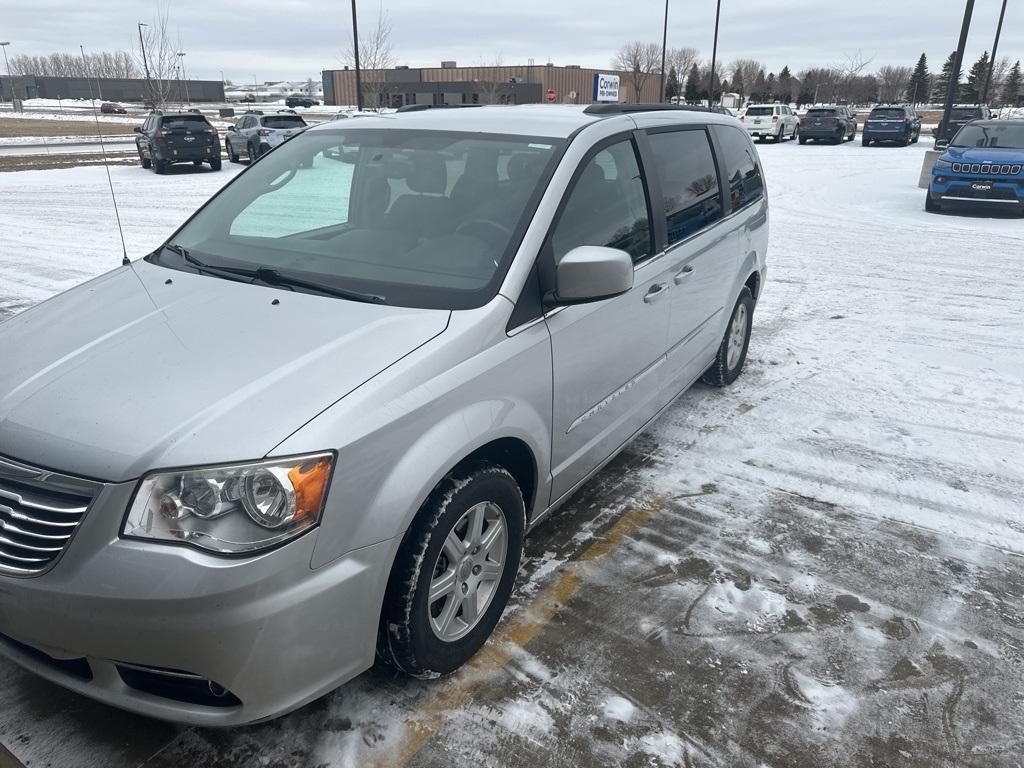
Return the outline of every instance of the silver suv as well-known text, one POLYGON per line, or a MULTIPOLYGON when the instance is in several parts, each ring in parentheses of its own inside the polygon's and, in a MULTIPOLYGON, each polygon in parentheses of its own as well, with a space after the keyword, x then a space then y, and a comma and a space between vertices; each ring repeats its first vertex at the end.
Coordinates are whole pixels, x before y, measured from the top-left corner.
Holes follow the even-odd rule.
POLYGON ((266 114, 261 111, 251 111, 244 114, 235 125, 228 128, 225 138, 225 147, 229 162, 240 163, 240 156, 244 154, 252 161, 284 142, 305 131, 309 126, 302 117, 290 110, 266 114))
POLYGON ((765 279, 769 207, 757 151, 736 120, 708 112, 617 105, 492 107, 429 111, 327 123, 296 137, 237 176, 154 252, 0 323, 0 649, 30 670, 86 695, 150 716, 205 725, 230 725, 271 718, 317 698, 381 660, 425 678, 452 672, 478 652, 498 622, 515 583, 525 536, 699 378, 719 387, 735 380, 744 365, 754 309, 765 279))

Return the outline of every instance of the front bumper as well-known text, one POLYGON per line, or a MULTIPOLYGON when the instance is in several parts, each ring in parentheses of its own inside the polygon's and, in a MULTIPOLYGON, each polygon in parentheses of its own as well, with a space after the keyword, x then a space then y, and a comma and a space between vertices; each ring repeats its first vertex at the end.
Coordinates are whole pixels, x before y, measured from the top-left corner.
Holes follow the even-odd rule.
POLYGON ((380 611, 394 548, 389 540, 354 551, 316 570, 309 568, 318 528, 279 549, 246 559, 213 557, 187 547, 118 539, 117 533, 134 484, 106 485, 91 506, 66 551, 49 571, 32 578, 0 577, 0 651, 23 666, 52 681, 106 703, 152 717, 204 726, 228 726, 268 719, 302 706, 372 666, 380 611), (186 674, 190 683, 215 684, 205 691, 229 694, 218 698, 171 695, 137 681, 155 667, 161 675, 186 674))
POLYGON ((1004 209, 1008 211, 1024 209, 1024 179, 1016 180, 983 179, 979 177, 969 177, 942 172, 934 172, 928 191, 934 201, 946 206, 981 207, 1004 209))

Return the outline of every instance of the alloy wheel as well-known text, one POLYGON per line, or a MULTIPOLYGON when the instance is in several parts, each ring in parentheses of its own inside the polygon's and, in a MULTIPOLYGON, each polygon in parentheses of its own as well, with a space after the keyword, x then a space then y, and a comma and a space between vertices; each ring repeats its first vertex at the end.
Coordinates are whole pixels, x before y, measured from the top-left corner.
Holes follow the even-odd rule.
POLYGON ((727 366, 731 370, 737 366, 742 355, 747 332, 747 307, 741 302, 737 307, 730 325, 727 358, 727 366))

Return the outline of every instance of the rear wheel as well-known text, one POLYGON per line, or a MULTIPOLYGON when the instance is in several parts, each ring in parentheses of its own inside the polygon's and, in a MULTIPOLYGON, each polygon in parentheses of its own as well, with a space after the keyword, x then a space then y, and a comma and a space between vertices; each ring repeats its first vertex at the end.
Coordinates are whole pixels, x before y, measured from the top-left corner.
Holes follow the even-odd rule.
POLYGON ((805 145, 807 143, 807 139, 805 137, 801 136, 799 138, 799 142, 801 145, 805 145))
POLYGON ((744 287, 741 291, 729 323, 713 364, 703 375, 702 380, 708 384, 721 387, 733 383, 741 373, 747 355, 754 307, 754 300, 748 288, 744 287))
POLYGON ((258 159, 259 155, 259 149, 257 144, 250 143, 248 146, 247 153, 248 154, 250 163, 254 162, 258 159))
POLYGON ((399 547, 384 601, 378 638, 378 653, 384 661, 413 676, 428 678, 450 673, 470 659, 485 643, 498 621, 512 591, 520 563, 525 525, 525 507, 522 494, 513 477, 503 467, 481 464, 457 470, 446 477, 430 495, 399 547))
POLYGON ((225 147, 227 156, 230 163, 239 163, 239 156, 233 149, 229 139, 225 139, 225 147))
POLYGON ((222 159, 218 157, 210 160, 210 166, 212 171, 218 171, 222 169, 222 159))
POLYGON ((202 166, 203 162, 204 161, 198 160, 194 160, 192 165, 196 168, 200 168, 202 166))
POLYGON ((867 147, 871 145, 871 141, 868 137, 864 136, 862 138, 862 146, 867 147))
POLYGON ((153 163, 153 168, 156 174, 161 175, 165 174, 169 168, 169 164, 167 160, 157 158, 153 163))

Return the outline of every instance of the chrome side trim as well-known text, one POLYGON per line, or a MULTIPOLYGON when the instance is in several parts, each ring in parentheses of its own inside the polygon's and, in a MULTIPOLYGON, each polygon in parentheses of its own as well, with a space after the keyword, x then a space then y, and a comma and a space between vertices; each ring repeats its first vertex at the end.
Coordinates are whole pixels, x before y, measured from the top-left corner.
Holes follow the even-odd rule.
POLYGON ((1001 204, 1020 205, 1022 201, 1005 199, 987 198, 964 197, 956 196, 942 196, 943 200, 957 201, 979 203, 992 203, 1001 204))
POLYGON ((666 362, 668 356, 664 354, 609 395, 575 419, 566 430, 566 434, 570 433, 576 428, 608 406, 612 402, 640 382, 666 362))

